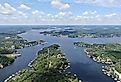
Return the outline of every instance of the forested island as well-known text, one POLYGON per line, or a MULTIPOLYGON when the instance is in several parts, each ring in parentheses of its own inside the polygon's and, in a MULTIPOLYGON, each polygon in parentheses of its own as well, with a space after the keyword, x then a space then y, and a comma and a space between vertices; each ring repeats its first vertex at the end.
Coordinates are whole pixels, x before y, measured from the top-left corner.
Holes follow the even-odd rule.
POLYGON ((66 70, 69 66, 69 62, 65 57, 61 51, 60 48, 60 46, 56 44, 54 44, 48 47, 46 47, 39 51, 37 56, 29 65, 30 68, 28 69, 24 69, 18 72, 14 75, 10 76, 9 78, 4 81, 6 82, 79 82, 79 81, 76 75, 70 74, 72 73, 67 73, 65 72, 66 70))
POLYGON ((117 26, 118 27, 110 28, 99 28, 101 29, 97 28, 91 28, 93 29, 89 28, 91 29, 85 27, 83 28, 77 28, 79 29, 71 28, 66 28, 60 29, 62 28, 58 29, 54 29, 47 31, 40 32, 40 34, 48 35, 60 37, 67 37, 71 38, 84 37, 99 38, 106 38, 117 37, 121 37, 121 29, 117 26))
POLYGON ((46 42, 42 40, 34 41, 28 41, 23 39, 23 38, 17 35, 26 31, 18 31, 20 32, 15 32, 11 33, 13 32, 7 33, 0 33, 0 68, 4 68, 5 66, 9 65, 14 62, 14 61, 16 58, 17 57, 21 55, 21 54, 17 52, 17 49, 21 49, 27 47, 33 46, 46 42))
POLYGON ((108 65, 101 67, 103 68, 102 71, 109 76, 110 76, 116 80, 120 82, 121 80, 121 44, 116 43, 102 44, 91 44, 83 42, 74 42, 74 45, 81 47, 86 47, 85 52, 87 53, 87 57, 88 56, 91 58, 95 61, 101 63, 107 64, 108 65))

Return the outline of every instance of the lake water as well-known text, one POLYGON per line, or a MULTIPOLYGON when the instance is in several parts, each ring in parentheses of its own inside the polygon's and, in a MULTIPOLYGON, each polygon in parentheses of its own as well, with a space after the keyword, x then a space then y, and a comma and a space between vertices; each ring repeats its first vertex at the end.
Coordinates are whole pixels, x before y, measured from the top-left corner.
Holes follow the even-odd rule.
POLYGON ((83 41, 91 43, 112 43, 114 42, 121 43, 121 38, 97 38, 99 39, 93 38, 73 38, 75 39, 70 38, 47 36, 41 35, 39 34, 40 30, 31 30, 19 35, 28 40, 38 40, 42 39, 48 42, 48 44, 43 45, 39 45, 31 47, 18 50, 22 55, 22 56, 17 58, 13 64, 3 69, 0 69, 0 82, 2 82, 13 73, 14 73, 24 68, 27 68, 28 63, 35 58, 38 50, 40 50, 40 49, 55 43, 60 45, 62 50, 66 57, 71 63, 71 67, 66 71, 69 71, 77 74, 78 78, 82 80, 82 82, 115 82, 114 80, 107 76, 102 73, 102 64, 97 63, 93 61, 93 60, 86 56, 85 51, 84 53, 84 48, 79 47, 75 47, 73 44, 73 42, 78 41, 83 41))

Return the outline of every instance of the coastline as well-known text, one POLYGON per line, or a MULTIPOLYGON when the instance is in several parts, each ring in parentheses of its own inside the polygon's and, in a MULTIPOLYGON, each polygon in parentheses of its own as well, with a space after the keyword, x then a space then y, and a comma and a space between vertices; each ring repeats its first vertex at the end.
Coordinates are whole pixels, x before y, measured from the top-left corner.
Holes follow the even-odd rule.
MULTIPOLYGON (((108 71, 106 69, 107 66, 102 66, 102 70, 103 74, 104 74, 110 77, 116 81, 119 82, 121 82, 121 78, 119 81, 119 78, 113 75, 108 71)), ((98 63, 109 64, 107 65, 112 65, 112 61, 111 63, 102 62, 97 60, 96 57, 91 56, 89 52, 86 50, 89 48, 85 48, 84 51, 86 53, 89 58, 90 58, 94 61, 98 63)), ((118 73, 120 74, 121 73, 117 72, 118 73)), ((110 67, 110 69, 111 69, 111 68, 110 67)), ((115 69, 115 71, 116 71, 116 70, 115 69)))
MULTIPOLYGON (((0 69, 2 69, 12 64, 16 59, 17 58, 21 56, 21 54, 17 52, 10 54, 3 54, 7 57, 13 57, 14 58, 13 61, 12 61, 9 63, 5 65, 0 64, 0 69)), ((40 40, 38 41, 34 41, 28 42, 29 44, 28 45, 24 45, 24 47, 17 48, 20 49, 26 48, 30 47, 35 46, 40 44, 43 45, 47 43, 47 42, 44 41, 44 40, 40 40)), ((15 48, 15 50, 16 50, 16 49, 15 48)))
MULTIPOLYGON (((19 78, 20 72, 22 72, 24 69, 21 70, 15 73, 10 76, 5 80, 4 81, 4 82, 8 82, 10 79, 14 79, 19 78)), ((66 69, 70 68, 70 63, 68 59, 67 60, 63 54, 62 57, 62 58, 66 59, 68 64, 67 66, 66 64, 64 68, 60 70, 60 74, 61 73, 66 71, 66 69)), ((32 62, 35 62, 38 57, 38 54, 28 65, 29 68, 31 68, 29 69, 34 68, 32 64, 34 63, 32 62)), ((79 80, 77 81, 79 82, 83 82, 77 78, 77 75, 76 74, 72 74, 73 76, 74 77, 79 80)), ((70 72, 66 73, 67 75, 72 73, 70 72)), ((41 50, 44 48, 40 49, 41 50)), ((39 52, 39 51, 38 50, 38 52, 39 52)), ((60 54, 60 56, 61 56, 61 55, 60 54)), ((25 68, 25 70, 26 70, 26 69, 25 68)))
POLYGON ((112 59, 106 58, 108 59, 102 59, 97 57, 91 56, 89 52, 86 50, 89 48, 85 48, 87 49, 84 49, 84 51, 87 55, 89 57, 92 59, 93 59, 93 61, 104 64, 111 65, 114 63, 110 60, 112 59))
MULTIPOLYGON (((16 78, 14 77, 19 76, 19 73, 23 70, 21 70, 17 72, 12 74, 13 75, 11 75, 6 79, 3 81, 5 82, 9 81, 11 79, 16 78)), ((37 59, 37 55, 28 65, 28 67, 32 68, 32 65, 31 64, 37 59)))

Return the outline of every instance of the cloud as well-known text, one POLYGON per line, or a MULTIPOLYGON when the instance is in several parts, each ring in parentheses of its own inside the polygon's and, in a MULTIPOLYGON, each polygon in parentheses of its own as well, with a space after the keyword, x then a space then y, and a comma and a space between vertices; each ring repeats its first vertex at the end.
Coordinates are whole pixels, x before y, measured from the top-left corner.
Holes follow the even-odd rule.
POLYGON ((70 5, 67 3, 62 3, 61 1, 57 0, 52 0, 52 1, 51 3, 52 7, 62 10, 70 8, 70 5))
POLYGON ((24 4, 22 4, 17 8, 28 10, 32 9, 30 7, 24 4))
POLYGON ((42 17, 45 13, 41 11, 37 10, 33 10, 35 11, 32 11, 32 15, 34 16, 38 16, 42 15, 42 17))
POLYGON ((4 15, 8 15, 12 14, 17 10, 10 5, 11 4, 5 3, 4 3, 2 6, 0 3, 0 14, 4 15))
POLYGON ((111 13, 104 15, 97 14, 99 13, 96 11, 86 11, 77 16, 76 16, 71 12, 59 12, 59 13, 55 15, 51 14, 48 14, 38 10, 36 10, 32 12, 32 16, 29 16, 29 20, 30 18, 32 19, 28 21, 35 24, 120 24, 121 20, 121 15, 117 13, 111 13))
POLYGON ((117 13, 111 13, 103 15, 100 14, 96 11, 85 11, 81 13, 79 14, 81 15, 75 15, 71 12, 70 11, 68 12, 61 11, 56 14, 45 13, 45 12, 38 10, 34 10, 29 13, 27 12, 23 12, 19 10, 16 10, 16 8, 12 7, 10 4, 6 3, 2 5, 0 3, 0 15, 1 13, 0 17, 1 21, 0 19, 0 24, 120 24, 121 20, 121 14, 117 13))
POLYGON ((97 11, 86 11, 81 14, 83 15, 88 15, 86 16, 90 15, 88 16, 93 15, 97 14, 97 11))
POLYGON ((109 23, 114 23, 121 22, 121 14, 115 13, 111 13, 106 15, 103 17, 105 18, 101 20, 105 20, 105 19, 108 20, 109 23))
POLYGON ((72 12, 59 12, 58 15, 60 17, 68 17, 72 16, 72 12))
POLYGON ((111 17, 119 15, 116 13, 113 13, 105 15, 107 17, 111 17))
POLYGON ((83 3, 81 4, 86 3, 91 4, 99 6, 110 7, 117 7, 121 6, 121 0, 75 0, 76 3, 83 3))
POLYGON ((21 11, 17 11, 17 13, 20 17, 21 16, 27 17, 26 13, 24 13, 21 11))

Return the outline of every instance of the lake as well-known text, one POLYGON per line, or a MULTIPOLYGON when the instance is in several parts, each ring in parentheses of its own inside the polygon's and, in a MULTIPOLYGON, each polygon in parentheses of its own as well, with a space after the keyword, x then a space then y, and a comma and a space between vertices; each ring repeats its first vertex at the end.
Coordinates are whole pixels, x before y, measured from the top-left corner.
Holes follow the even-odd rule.
POLYGON ((33 40, 38 40, 42 39, 48 42, 48 44, 43 45, 39 45, 31 47, 18 50, 22 55, 23 56, 18 57, 12 65, 8 66, 3 69, 0 69, 0 82, 2 82, 13 73, 14 73, 24 68, 28 68, 28 63, 35 58, 38 51, 43 48, 55 43, 60 45, 62 50, 66 57, 70 62, 71 64, 70 63, 71 67, 66 71, 69 71, 77 74, 78 78, 82 80, 82 82, 115 82, 112 78, 107 76, 103 74, 102 69, 102 64, 97 63, 93 61, 93 60, 86 56, 86 53, 84 52, 84 48, 79 47, 75 47, 73 44, 73 42, 78 41, 82 41, 92 43, 115 43, 113 42, 121 43, 121 38, 117 37, 119 38, 73 38, 57 37, 41 35, 38 33, 43 30, 30 30, 25 33, 21 34, 18 35, 21 36, 26 39, 30 41, 33 40))

